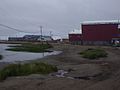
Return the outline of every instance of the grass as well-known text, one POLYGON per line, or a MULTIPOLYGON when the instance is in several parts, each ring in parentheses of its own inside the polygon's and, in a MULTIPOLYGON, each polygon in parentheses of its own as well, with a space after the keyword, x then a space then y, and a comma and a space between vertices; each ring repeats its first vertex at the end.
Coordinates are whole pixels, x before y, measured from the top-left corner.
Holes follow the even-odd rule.
POLYGON ((57 67, 56 66, 48 65, 50 64, 40 63, 31 63, 27 64, 12 64, 6 67, 1 70, 0 71, 0 80, 4 80, 8 77, 15 76, 26 76, 32 74, 48 74, 52 72, 56 72, 57 71, 57 67))
POLYGON ((21 44, 23 45, 10 46, 9 47, 11 48, 5 50, 14 51, 18 51, 21 52, 19 51, 24 52, 33 52, 37 53, 44 52, 51 52, 48 50, 46 50, 53 47, 49 44, 21 44))
POLYGON ((2 54, 1 56, 0 54, 0 61, 3 57, 2 54))
POLYGON ((79 53, 81 54, 83 58, 94 59, 102 58, 103 57, 107 57, 108 54, 103 50, 101 49, 94 49, 90 48, 82 52, 79 53))

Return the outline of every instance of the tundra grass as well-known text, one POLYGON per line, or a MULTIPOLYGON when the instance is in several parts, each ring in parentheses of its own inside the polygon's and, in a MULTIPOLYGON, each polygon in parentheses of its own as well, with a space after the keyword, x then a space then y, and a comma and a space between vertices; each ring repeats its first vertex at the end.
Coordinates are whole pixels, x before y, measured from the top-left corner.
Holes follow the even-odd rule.
POLYGON ((107 57, 108 54, 107 54, 105 50, 101 49, 97 49, 99 48, 95 49, 89 48, 91 49, 88 49, 84 51, 80 52, 81 56, 84 58, 92 59, 96 59, 100 58, 107 57))
POLYGON ((48 50, 46 50, 53 47, 49 44, 21 44, 23 45, 10 46, 9 47, 11 48, 5 50, 13 51, 26 52, 32 52, 36 53, 45 52, 51 52, 48 50))
POLYGON ((17 76, 26 76, 32 74, 48 74, 52 72, 56 72, 57 71, 57 67, 55 66, 50 65, 48 64, 42 63, 38 62, 40 63, 36 63, 22 64, 12 64, 6 67, 1 70, 0 71, 0 80, 4 80, 8 77, 17 76))

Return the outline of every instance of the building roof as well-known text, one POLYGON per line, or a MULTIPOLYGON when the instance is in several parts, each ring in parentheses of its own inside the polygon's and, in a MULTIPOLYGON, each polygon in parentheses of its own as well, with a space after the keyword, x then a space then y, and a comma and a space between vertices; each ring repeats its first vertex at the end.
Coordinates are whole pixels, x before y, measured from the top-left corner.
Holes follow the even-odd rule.
POLYGON ((120 20, 105 20, 107 21, 103 20, 101 21, 85 21, 81 23, 84 25, 88 25, 91 24, 89 25, 96 24, 120 24, 120 20))
POLYGON ((69 34, 82 34, 82 30, 78 30, 74 29, 73 31, 69 32, 69 34))

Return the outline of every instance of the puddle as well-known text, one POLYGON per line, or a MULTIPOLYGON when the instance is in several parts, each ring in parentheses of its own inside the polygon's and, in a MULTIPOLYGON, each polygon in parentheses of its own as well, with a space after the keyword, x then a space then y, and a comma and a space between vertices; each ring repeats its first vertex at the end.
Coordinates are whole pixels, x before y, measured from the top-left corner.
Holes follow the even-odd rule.
POLYGON ((22 52, 8 51, 4 49, 10 48, 8 46, 13 44, 0 44, 0 54, 3 55, 3 59, 1 60, 0 61, 1 62, 13 62, 20 61, 33 60, 42 58, 46 56, 52 55, 56 55, 61 53, 61 51, 46 52, 42 53, 36 53, 26 52, 22 52))

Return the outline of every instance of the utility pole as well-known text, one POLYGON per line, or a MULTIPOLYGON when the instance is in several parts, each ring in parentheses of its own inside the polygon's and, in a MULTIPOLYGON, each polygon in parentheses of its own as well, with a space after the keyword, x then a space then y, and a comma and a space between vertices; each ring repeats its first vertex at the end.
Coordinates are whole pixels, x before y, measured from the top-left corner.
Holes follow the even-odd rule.
POLYGON ((41 41, 43 45, 42 39, 43 35, 41 34, 43 34, 42 29, 43 31, 43 26, 40 26, 40 28, 41 40, 41 41))
POLYGON ((42 31, 43 27, 41 26, 40 25, 40 29, 41 41, 42 39, 42 31))

